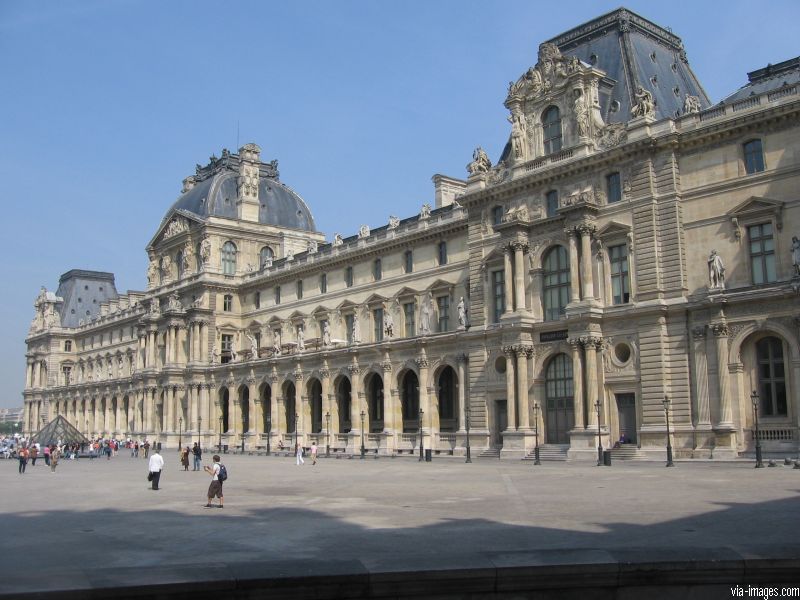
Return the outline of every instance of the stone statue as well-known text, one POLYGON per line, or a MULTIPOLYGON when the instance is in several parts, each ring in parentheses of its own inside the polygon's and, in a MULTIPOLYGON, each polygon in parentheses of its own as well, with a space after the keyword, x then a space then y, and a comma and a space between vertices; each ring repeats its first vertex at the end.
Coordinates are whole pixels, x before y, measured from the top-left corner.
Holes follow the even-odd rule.
POLYGON ((232 362, 236 362, 237 360, 237 354, 235 348, 232 347, 230 351, 231 361, 232 362))
POLYGON ((423 298, 420 313, 421 314, 420 321, 420 332, 424 335, 431 333, 431 320, 432 304, 433 300, 431 292, 428 292, 426 296, 423 298))
POLYGON ((273 344, 272 351, 275 356, 279 356, 281 353, 282 340, 281 339, 281 333, 280 329, 274 329, 273 332, 273 344))
POLYGON ((149 264, 147 274, 148 285, 150 288, 154 287, 159 284, 158 277, 158 265, 156 260, 152 259, 149 264))
POLYGON ((463 296, 462 296, 457 306, 458 319, 459 327, 466 328, 467 324, 467 311, 465 302, 463 296))
POLYGON ((686 93, 685 97, 684 106, 684 114, 688 114, 699 113, 701 108, 700 101, 698 96, 694 96, 686 93))
POLYGON ((308 254, 316 254, 318 250, 318 245, 317 241, 313 240, 309 240, 307 247, 307 250, 308 254))
POLYGON ((212 347, 210 355, 210 362, 212 365, 215 364, 219 364, 220 354, 217 344, 215 343, 212 347))
POLYGON ((581 93, 577 93, 574 100, 573 106, 573 110, 577 133, 579 137, 587 137, 589 134, 589 115, 583 94, 581 93))
POLYGON ((305 350, 305 339, 304 328, 302 324, 297 327, 297 346, 299 351, 305 350))
POLYGON ((150 302, 149 310, 149 314, 157 317, 160 313, 160 307, 158 298, 153 298, 150 302))
POLYGON ((246 331, 245 334, 247 338, 250 345, 251 356, 251 360, 256 360, 259 356, 259 352, 258 345, 257 341, 255 337, 250 331, 246 331))
POLYGON ((323 324, 322 343, 324 347, 328 347, 332 345, 331 339, 330 326, 327 320, 323 324))
POLYGON ((178 292, 176 291, 170 295, 168 304, 169 310, 174 311, 180 311, 183 309, 178 292))
POLYGON ((368 225, 362 225, 359 229, 358 238, 362 239, 366 238, 370 236, 370 229, 368 225))
POLYGON ((631 110, 631 117, 641 117, 654 116, 655 107, 652 94, 641 86, 638 86, 635 96, 635 103, 631 110))
POLYGON ((191 257, 193 253, 192 248, 190 243, 187 243, 184 248, 182 255, 182 262, 181 266, 182 272, 184 276, 188 275, 191 271, 191 257))
POLYGON ((290 262, 294 260, 294 251, 290 249, 290 250, 287 251, 285 258, 286 262, 290 262))
POLYGON ((791 249, 792 253, 792 263, 794 268, 794 272, 796 276, 800 276, 800 240, 797 236, 793 236, 791 249))
POLYGON ((470 176, 482 173, 488 173, 491 168, 492 164, 485 151, 479 146, 473 151, 473 161, 467 165, 467 169, 470 176))
POLYGON ((342 234, 336 233, 334 237, 332 244, 334 248, 335 247, 343 245, 343 239, 341 235, 342 234))
POLYGON ((357 309, 353 316, 352 335, 352 343, 357 344, 361 342, 360 327, 359 319, 358 314, 357 309))
POLYGON ((513 114, 507 118, 512 125, 511 136, 511 140, 515 160, 525 160, 526 154, 526 126, 524 116, 518 112, 517 114, 513 114))
POLYGON ((388 229, 392 230, 397 228, 398 227, 400 223, 400 219, 394 215, 390 215, 389 217, 388 224, 388 229))
POLYGON ((107 368, 107 378, 109 379, 113 379, 114 374, 113 373, 113 363, 109 361, 107 368))
POLYGON ((385 337, 389 338, 393 338, 393 328, 394 324, 393 322, 393 318, 389 309, 384 309, 383 316, 383 325, 384 333, 385 337))
POLYGON ((421 218, 419 219, 426 219, 430 218, 431 214, 431 208, 430 204, 426 203, 422 205, 419 217, 421 218))
POLYGON ((161 266, 161 270, 162 280, 167 280, 171 279, 172 273, 172 262, 171 258, 167 255, 162 257, 161 266))
POLYGON ((200 247, 200 254, 201 266, 204 270, 208 265, 211 258, 211 243, 208 237, 207 237, 202 240, 200 247))
POLYGON ((712 249, 708 262, 710 289, 724 289, 724 275, 725 269, 722 259, 718 254, 716 250, 712 249))

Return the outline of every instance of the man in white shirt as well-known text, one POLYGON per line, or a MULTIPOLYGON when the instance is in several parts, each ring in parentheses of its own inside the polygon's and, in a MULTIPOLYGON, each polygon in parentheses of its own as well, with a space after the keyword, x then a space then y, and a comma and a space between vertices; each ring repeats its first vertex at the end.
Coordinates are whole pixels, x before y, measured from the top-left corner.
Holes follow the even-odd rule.
POLYGON ((218 498, 219 502, 216 506, 219 508, 223 508, 223 495, 222 486, 223 482, 218 478, 221 470, 220 460, 220 456, 215 454, 213 457, 213 462, 211 466, 205 466, 204 470, 211 475, 212 479, 207 494, 207 503, 204 508, 211 508, 215 506, 212 501, 215 496, 218 498))
POLYGON ((157 448, 157 446, 149 459, 149 471, 152 476, 152 490, 158 490, 160 475, 164 465, 164 461, 157 448))

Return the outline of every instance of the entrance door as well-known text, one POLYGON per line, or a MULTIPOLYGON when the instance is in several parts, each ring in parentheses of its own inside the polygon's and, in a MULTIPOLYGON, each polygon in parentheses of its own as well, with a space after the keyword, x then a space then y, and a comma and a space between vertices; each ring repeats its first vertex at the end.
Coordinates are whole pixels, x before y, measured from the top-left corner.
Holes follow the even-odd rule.
POLYGON ((546 370, 546 419, 545 424, 546 430, 545 441, 549 444, 570 444, 569 433, 574 427, 574 395, 572 365, 569 357, 563 353, 555 356, 549 363, 546 370))
POLYGON ((495 418, 496 427, 493 432, 492 444, 496 446, 502 446, 503 444, 502 432, 506 430, 508 426, 507 404, 507 400, 497 400, 495 403, 495 412, 496 420, 495 418))
POLYGON ((623 435, 626 443, 637 443, 636 412, 635 394, 631 393, 624 394, 615 394, 618 410, 619 433, 622 439, 623 435))

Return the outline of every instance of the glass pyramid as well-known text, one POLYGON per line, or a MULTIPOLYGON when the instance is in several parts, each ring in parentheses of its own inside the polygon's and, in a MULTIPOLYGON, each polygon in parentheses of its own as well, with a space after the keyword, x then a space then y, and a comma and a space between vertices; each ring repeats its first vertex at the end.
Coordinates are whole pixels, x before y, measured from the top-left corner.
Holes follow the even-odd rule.
POLYGON ((56 418, 46 425, 38 432, 31 437, 31 442, 37 442, 43 445, 47 445, 59 443, 63 444, 70 443, 88 443, 89 441, 79 430, 65 419, 62 415, 58 415, 56 418))

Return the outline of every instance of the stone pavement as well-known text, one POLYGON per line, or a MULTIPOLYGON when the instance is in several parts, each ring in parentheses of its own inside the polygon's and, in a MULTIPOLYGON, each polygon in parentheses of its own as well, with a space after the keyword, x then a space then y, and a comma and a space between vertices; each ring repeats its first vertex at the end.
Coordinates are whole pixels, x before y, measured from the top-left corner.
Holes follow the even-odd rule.
POLYGON ((742 555, 778 553, 798 558, 800 470, 787 467, 752 469, 752 463, 680 463, 672 470, 659 463, 617 463, 610 468, 568 463, 546 463, 535 468, 530 462, 483 459, 465 465, 462 459, 440 458, 426 464, 410 458, 322 459, 315 465, 296 466, 293 457, 222 456, 229 471, 223 510, 203 508, 209 477, 203 472, 181 471, 176 453, 168 452, 160 491, 151 491, 146 480, 147 462, 122 453, 113 459, 62 461, 54 475, 41 461, 24 476, 17 475, 17 461, 0 461, 3 493, 0 499, 2 574, 30 573, 31 563, 52 569, 81 567, 94 569, 222 562, 293 561, 298 565, 335 560, 385 564, 465 562, 486 552, 617 550, 641 555, 666 551, 687 557, 724 547, 742 555))

